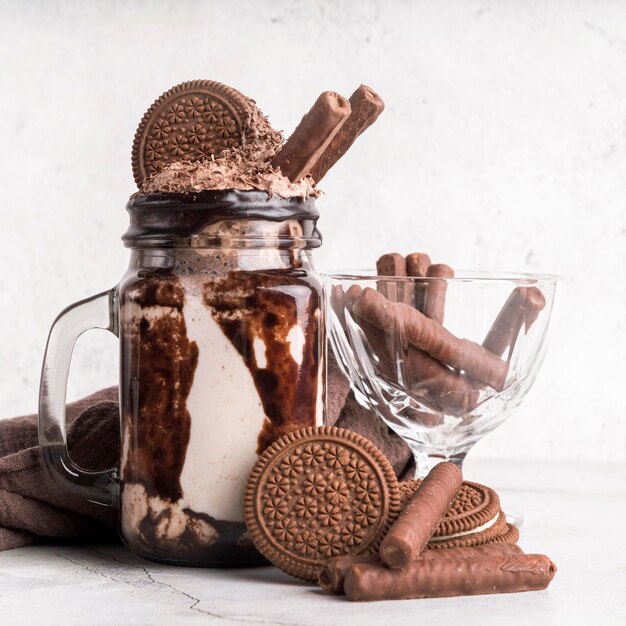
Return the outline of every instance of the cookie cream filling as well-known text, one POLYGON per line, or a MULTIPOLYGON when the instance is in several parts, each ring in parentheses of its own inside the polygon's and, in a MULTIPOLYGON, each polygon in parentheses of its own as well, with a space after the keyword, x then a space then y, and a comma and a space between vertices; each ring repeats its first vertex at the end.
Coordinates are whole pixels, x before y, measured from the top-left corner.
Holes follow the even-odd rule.
POLYGON ((452 539, 469 535, 476 534, 483 531, 488 529, 495 525, 499 518, 500 514, 499 511, 493 518, 484 524, 473 529, 467 531, 463 531, 456 533, 448 535, 433 537, 429 540, 430 543, 452 539))

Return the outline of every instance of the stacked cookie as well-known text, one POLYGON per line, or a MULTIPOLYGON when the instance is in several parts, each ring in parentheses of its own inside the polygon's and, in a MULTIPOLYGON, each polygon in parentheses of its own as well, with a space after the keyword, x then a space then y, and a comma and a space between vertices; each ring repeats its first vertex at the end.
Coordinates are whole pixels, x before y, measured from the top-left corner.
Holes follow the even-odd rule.
MULTIPOLYGON (((458 493, 428 542, 427 549, 445 549, 455 547, 469 547, 492 543, 517 543, 519 536, 518 528, 506 522, 506 517, 500 506, 499 498, 496 492, 487 486, 472 482, 464 481, 458 493)), ((415 494, 422 482, 421 480, 408 480, 400 483, 400 496, 402 509, 415 494)))
POLYGON ((517 529, 507 523, 497 495, 492 489, 476 483, 462 482, 460 471, 451 463, 441 463, 422 481, 398 482, 387 459, 370 441, 352 432, 337 428, 324 427, 306 429, 286 435, 265 451, 256 464, 249 478, 245 500, 246 525, 257 549, 282 570, 303 580, 316 581, 327 591, 345 594, 351 600, 395 599, 519 591, 546 588, 556 571, 554 564, 544 555, 525 555, 515 543, 519 535, 517 529))

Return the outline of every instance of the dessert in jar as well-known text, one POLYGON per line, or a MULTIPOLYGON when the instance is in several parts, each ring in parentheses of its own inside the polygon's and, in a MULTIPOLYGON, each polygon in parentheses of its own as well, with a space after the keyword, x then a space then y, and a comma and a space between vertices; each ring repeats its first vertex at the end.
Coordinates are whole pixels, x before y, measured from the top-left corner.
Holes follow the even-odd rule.
POLYGON ((320 245, 313 180, 301 177, 293 183, 268 161, 282 148, 282 139, 252 102, 234 90, 215 83, 200 82, 174 89, 155 103, 139 127, 135 142, 135 174, 142 189, 127 203, 132 225, 123 240, 132 249, 130 269, 119 287, 122 384, 121 535, 134 551, 149 558, 212 565, 247 564, 261 560, 246 534, 242 499, 246 478, 259 453, 284 433, 322 423, 323 331, 320 283, 313 270, 312 250, 320 245), (184 150, 181 160, 172 150, 169 164, 157 160, 156 142, 184 150), (203 141, 214 156, 205 160, 193 150, 203 141), (240 137, 240 144, 231 146, 233 132, 240 137), (198 131, 203 115, 209 127, 198 131))
POLYGON ((119 506, 121 539, 139 556, 175 564, 222 566, 253 564, 263 561, 245 530, 243 504, 246 479, 259 454, 284 434, 322 424, 325 368, 321 283, 314 270, 312 254, 322 241, 317 229, 316 184, 382 110, 382 100, 363 85, 348 100, 333 92, 323 92, 286 143, 250 99, 230 87, 211 81, 192 81, 174 87, 154 102, 139 124, 133 147, 133 173, 139 189, 127 203, 130 225, 122 240, 131 252, 129 269, 118 286, 66 308, 52 326, 45 357, 40 395, 40 440, 44 462, 56 480, 72 493, 101 504, 119 506), (120 381, 121 455, 119 468, 90 473, 73 464, 67 449, 64 407, 66 379, 75 338, 89 328, 104 328, 120 336, 120 381))
POLYGON ((132 249, 130 269, 119 287, 122 398, 121 535, 132 550, 146 557, 203 564, 251 563, 259 559, 244 530, 243 499, 246 478, 258 455, 279 436, 296 429, 322 424, 323 322, 321 315, 321 286, 312 267, 311 251, 321 243, 314 224, 317 217, 314 200, 286 199, 256 191, 204 191, 190 197, 184 194, 136 194, 127 206, 136 225, 124 238, 132 249), (171 212, 191 214, 189 233, 153 239, 150 226, 142 226, 147 213, 171 212))

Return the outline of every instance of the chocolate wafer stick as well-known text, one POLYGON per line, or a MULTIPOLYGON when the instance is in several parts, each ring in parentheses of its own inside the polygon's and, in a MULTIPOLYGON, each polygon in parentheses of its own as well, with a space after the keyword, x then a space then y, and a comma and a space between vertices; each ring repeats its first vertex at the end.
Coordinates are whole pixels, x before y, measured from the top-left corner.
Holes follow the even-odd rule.
POLYGON ((345 310, 345 293, 341 285, 333 285, 331 289, 330 302, 332 308, 340 322, 341 325, 344 330, 346 329, 345 310))
MULTIPOLYGON (((411 345, 396 345, 393 339, 398 333, 387 333, 354 312, 354 305, 363 291, 359 285, 352 285, 345 294, 340 287, 334 286, 331 293, 331 302, 345 329, 345 319, 338 311, 348 310, 365 335, 374 353, 378 357, 382 375, 394 378, 396 374, 396 362, 400 355, 405 362, 404 371, 408 388, 413 391, 426 390, 433 404, 441 410, 455 415, 464 413, 476 404, 479 392, 471 382, 464 377, 454 372, 425 352, 411 345)), ((399 344, 402 338, 398 338, 399 344)))
POLYGON ((344 295, 345 308, 362 331, 373 353, 378 359, 378 366, 381 374, 386 377, 395 380, 396 374, 395 354, 397 350, 394 342, 399 338, 394 334, 388 334, 355 314, 353 308, 354 304, 362 292, 362 288, 357 285, 352 285, 344 295))
POLYGON ((503 389, 508 371, 508 364, 498 357, 481 346, 469 340, 458 338, 436 322, 426 317, 417 310, 402 303, 392 303, 381 294, 370 288, 365 288, 354 302, 353 309, 355 313, 388 333, 394 332, 397 326, 403 328, 408 342, 418 348, 423 350, 442 363, 455 369, 464 370, 470 378, 483 382, 499 391, 503 389))
POLYGON ((407 272, 408 276, 421 277, 425 277, 428 268, 431 264, 431 260, 428 254, 424 253, 411 253, 405 257, 407 272))
POLYGON ((426 391, 427 398, 436 409, 454 414, 462 414, 475 404, 478 398, 478 390, 464 377, 452 371, 426 353, 410 345, 402 346, 401 337, 396 333, 389 334, 352 312, 352 316, 365 335, 372 351, 378 357, 379 367, 382 375, 395 380, 397 374, 396 369, 400 358, 404 363, 405 384, 412 393, 426 391))
POLYGON ((310 174, 317 183, 325 176, 328 171, 348 150, 360 134, 373 124, 384 109, 384 104, 381 98, 370 88, 364 85, 360 85, 350 98, 351 111, 350 115, 317 161, 310 169, 310 174))
POLYGON ((355 303, 360 296, 363 290, 359 285, 353 283, 344 295, 344 299, 345 305, 348 310, 352 312, 355 303))
MULTIPOLYGON (((318 580, 320 587, 328 592, 337 594, 343 592, 343 585, 346 573, 352 565, 366 563, 384 565, 377 554, 368 554, 366 555, 347 555, 331 558, 327 563, 318 580)), ((510 544, 491 543, 473 547, 461 547, 436 550, 424 550, 417 559, 434 560, 457 558, 478 558, 487 556, 506 557, 522 554, 522 550, 518 545, 510 544)))
MULTIPOLYGON (((428 254, 422 253, 411 253, 405 257, 407 275, 413 277, 425 277, 429 266, 431 265, 431 260, 428 254)), ((414 305, 419 311, 423 312, 425 283, 417 280, 414 284, 414 305)))
MULTIPOLYGON (((413 304, 413 293, 411 281, 391 281, 378 281, 377 286, 378 290, 390 300, 404 302, 407 304, 413 304)), ((401 277, 407 277, 406 263, 404 257, 397 253, 390 253, 379 257, 376 266, 378 276, 401 277)))
POLYGON ((451 370, 425 352, 410 345, 406 356, 408 360, 409 386, 412 390, 422 386, 426 388, 439 408, 444 411, 448 411, 453 414, 461 414, 468 410, 475 405, 478 399, 479 392, 469 380, 451 370))
POLYGON ((416 559, 424 549, 458 493, 463 481, 461 472, 458 467, 449 462, 442 462, 435 466, 423 480, 421 484, 398 518, 391 527, 380 546, 379 553, 381 560, 388 566, 392 568, 404 567, 416 559))
POLYGON ((422 313, 440 324, 443 324, 447 287, 447 282, 445 279, 454 277, 454 272, 452 268, 445 264, 433 264, 428 267, 426 276, 433 279, 427 281, 424 290, 424 300, 422 313))
POLYGON ((344 583, 345 594, 351 601, 363 601, 442 597, 518 592, 545 589, 554 577, 557 568, 547 556, 534 554, 526 555, 522 554, 503 558, 497 557, 436 559, 430 560, 421 559, 413 562, 403 569, 392 570, 373 564, 354 564, 346 572, 344 583))
MULTIPOLYGON (((346 572, 352 565, 365 563, 372 564, 382 564, 378 555, 374 553, 373 554, 357 555, 345 555, 332 558, 327 562, 318 579, 318 583, 321 588, 330 593, 338 594, 343 592, 343 584, 346 572)), ((434 550, 431 552, 440 552, 434 550)))
POLYGON ((327 91, 320 95, 309 112, 302 119, 300 123, 280 151, 273 158, 271 164, 279 169, 290 181, 295 182, 310 173, 311 169, 323 153, 341 127, 349 117, 351 109, 349 101, 335 92, 327 91))
POLYGON ((500 311, 483 342, 483 347, 500 357, 508 348, 512 351, 523 324, 527 333, 545 305, 545 298, 543 294, 538 288, 534 287, 518 287, 514 289, 500 311))
POLYGON ((372 352, 378 359, 378 367, 382 376, 390 380, 395 381, 397 377, 397 361, 403 353, 404 349, 401 343, 401 337, 396 334, 388 334, 353 313, 352 317, 363 332, 366 338, 372 352))

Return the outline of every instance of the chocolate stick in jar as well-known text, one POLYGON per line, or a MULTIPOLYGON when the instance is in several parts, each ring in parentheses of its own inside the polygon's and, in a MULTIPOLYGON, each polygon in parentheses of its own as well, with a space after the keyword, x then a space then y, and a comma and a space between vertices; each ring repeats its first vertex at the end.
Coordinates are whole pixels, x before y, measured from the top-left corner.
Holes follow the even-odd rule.
MULTIPOLYGON (((389 300, 405 302, 407 304, 412 304, 413 300, 412 286, 411 281, 398 281, 390 280, 388 281, 378 281, 377 287, 379 292, 383 293, 389 300)), ((406 263, 404 257, 397 253, 388 253, 380 257, 376 264, 376 268, 378 276, 403 277, 407 277, 406 263)))
POLYGON ((375 91, 364 85, 360 85, 350 98, 351 113, 320 157, 310 170, 310 174, 317 184, 325 176, 328 171, 348 150, 360 134, 373 124, 384 109, 384 103, 375 91))
POLYGON ((354 302, 353 309, 355 313, 388 333, 396 332, 398 326, 403 327, 408 342, 426 352, 445 365, 464 371, 471 378, 484 383, 499 391, 503 389, 508 371, 507 363, 483 347, 469 340, 458 338, 442 326, 408 305, 391 302, 375 290, 370 288, 365 288, 354 302))
POLYGON ((320 95, 308 113, 304 116, 299 124, 280 151, 273 158, 271 162, 273 167, 280 168, 282 172, 291 182, 295 182, 308 175, 315 164, 350 115, 351 109, 349 101, 336 92, 326 91, 320 95))
MULTIPOLYGON (((412 277, 421 278, 425 277, 429 266, 431 265, 431 260, 428 254, 422 253, 411 253, 405 257, 407 275, 412 277)), ((423 313, 425 284, 420 281, 415 281, 413 286, 414 290, 414 307, 423 313)))
POLYGON ((529 591, 545 589, 554 577, 557 568, 547 556, 535 554, 522 554, 507 557, 457 558, 435 560, 420 559, 401 569, 392 569, 365 563, 352 565, 345 574, 344 589, 347 598, 353 601, 364 601, 443 597, 529 591))
POLYGON ((497 356, 502 356, 508 347, 510 356, 523 324, 527 333, 545 306, 545 298, 543 294, 537 287, 530 287, 518 287, 514 289, 506 301, 484 340, 482 346, 497 356))
MULTIPOLYGON (((424 550, 417 560, 438 560, 454 558, 478 558, 487 556, 506 557, 522 554, 522 550, 517 544, 499 543, 490 543, 472 547, 460 547, 435 550, 424 550)), ((377 554, 367 554, 365 555, 345 555, 331 558, 327 563, 318 580, 320 587, 329 593, 342 594, 345 575, 352 565, 365 563, 382 565, 382 562, 377 554)))
POLYGON ((441 324, 443 323, 447 288, 447 282, 445 279, 454 277, 454 272, 452 268, 445 264, 433 264, 428 267, 426 274, 427 277, 433 279, 426 281, 424 291, 423 314, 441 324))
POLYGON ((463 481, 461 472, 458 467, 449 462, 442 462, 432 468, 398 518, 391 527, 381 544, 379 550, 380 559, 390 568, 401 568, 415 560, 423 551, 460 489, 463 481))

